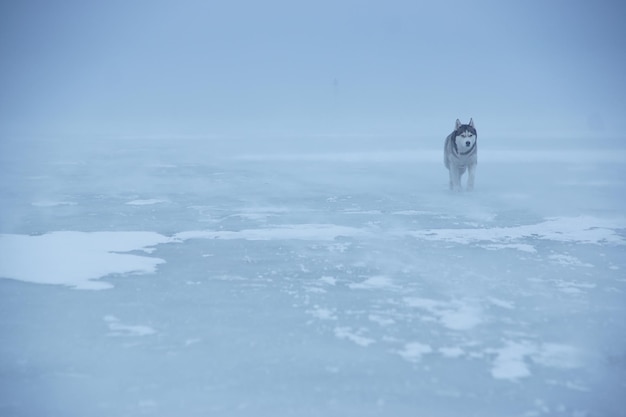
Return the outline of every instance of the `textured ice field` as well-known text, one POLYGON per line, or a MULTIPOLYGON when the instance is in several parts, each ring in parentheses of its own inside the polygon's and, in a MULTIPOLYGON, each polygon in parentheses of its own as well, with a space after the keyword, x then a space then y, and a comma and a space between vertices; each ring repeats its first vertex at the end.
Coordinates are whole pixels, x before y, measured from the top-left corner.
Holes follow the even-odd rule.
POLYGON ((3 141, 0 159, 0 393, 0 416, 452 416, 626 416, 626 354, 626 147, 605 141, 536 140, 528 143, 481 140, 475 192, 449 193, 438 139, 342 138, 298 138, 290 140, 130 139, 66 141, 3 141))

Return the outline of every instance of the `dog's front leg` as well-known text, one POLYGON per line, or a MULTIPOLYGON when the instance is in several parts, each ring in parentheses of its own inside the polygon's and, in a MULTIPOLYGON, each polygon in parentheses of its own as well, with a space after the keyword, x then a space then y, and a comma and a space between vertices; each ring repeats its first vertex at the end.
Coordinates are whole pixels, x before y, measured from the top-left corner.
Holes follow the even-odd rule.
POLYGON ((455 191, 460 191, 461 189, 461 173, 459 169, 453 166, 450 166, 449 170, 450 182, 450 190, 455 191))
POLYGON ((468 168, 468 173, 467 190, 471 190, 470 191, 474 189, 475 175, 476 168, 476 164, 470 164, 468 168))

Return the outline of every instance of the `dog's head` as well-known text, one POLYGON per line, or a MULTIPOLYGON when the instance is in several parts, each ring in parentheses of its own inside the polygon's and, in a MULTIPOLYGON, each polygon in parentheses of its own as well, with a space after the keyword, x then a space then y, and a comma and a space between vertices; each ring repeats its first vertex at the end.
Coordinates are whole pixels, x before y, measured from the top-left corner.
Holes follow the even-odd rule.
POLYGON ((468 124, 462 124, 457 118, 456 122, 454 134, 454 140, 457 150, 461 153, 465 153, 471 151, 476 143, 477 137, 477 133, 472 118, 468 124))

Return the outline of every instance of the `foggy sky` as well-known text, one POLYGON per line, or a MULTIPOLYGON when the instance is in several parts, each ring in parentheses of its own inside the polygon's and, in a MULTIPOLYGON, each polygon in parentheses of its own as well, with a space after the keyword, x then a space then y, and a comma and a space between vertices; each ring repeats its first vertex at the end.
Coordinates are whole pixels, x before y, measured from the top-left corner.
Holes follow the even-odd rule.
POLYGON ((60 134, 148 135, 396 134, 417 135, 448 132, 456 119, 473 117, 479 127, 491 132, 570 133, 601 134, 619 132, 626 113, 625 3, 620 1, 432 1, 217 1, 39 1, 3 1, 0 5, 0 132, 1 136, 60 134))

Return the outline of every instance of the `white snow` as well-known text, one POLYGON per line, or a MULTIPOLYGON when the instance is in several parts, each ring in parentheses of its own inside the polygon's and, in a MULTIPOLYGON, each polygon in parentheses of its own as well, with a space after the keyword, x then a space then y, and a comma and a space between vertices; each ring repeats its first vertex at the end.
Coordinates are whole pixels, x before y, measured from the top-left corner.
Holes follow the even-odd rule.
POLYGON ((414 297, 409 297, 404 300, 407 306, 417 308, 426 311, 445 327, 452 330, 470 330, 482 323, 482 311, 480 307, 469 301, 454 300, 450 302, 446 302, 414 297))
POLYGON ((306 311, 314 317, 321 320, 336 320, 337 318, 335 315, 335 311, 332 309, 325 308, 317 306, 314 307, 316 308, 306 311))
POLYGON ((497 379, 503 379, 514 381, 520 378, 525 378, 531 376, 531 363, 549 367, 568 369, 577 368, 583 366, 583 362, 581 354, 575 347, 556 343, 550 343, 538 344, 527 341, 517 342, 506 341, 504 348, 489 350, 496 355, 491 371, 492 376, 497 379))
POLYGON ((360 289, 371 290, 389 288, 393 288, 394 284, 390 278, 386 276, 372 276, 374 277, 369 277, 362 281, 361 282, 349 284, 348 287, 352 289, 360 289))
POLYGON ((327 276, 322 276, 320 279, 321 282, 328 285, 335 286, 337 282, 336 278, 335 277, 327 276))
POLYGON ((45 200, 43 201, 37 201, 32 203, 33 206, 38 207, 48 207, 67 206, 74 206, 78 204, 76 202, 64 201, 49 201, 45 200))
POLYGON ((508 342, 503 348, 492 350, 497 355, 491 370, 491 375, 497 379, 505 379, 513 381, 517 379, 527 377, 532 375, 526 362, 526 357, 535 352, 535 348, 527 343, 508 342))
POLYGON ((132 251, 146 251, 157 244, 169 241, 165 236, 152 232, 94 232, 88 233, 74 231, 56 232, 32 236, 27 235, 5 234, 0 235, 0 276, 40 284, 58 284, 70 286, 79 289, 104 289, 112 287, 109 283, 95 280, 110 274, 145 273, 154 273, 158 265, 164 262, 163 259, 124 253, 132 251))
POLYGON ((363 331, 361 330, 353 330, 349 327, 335 327, 334 333, 337 338, 342 339, 348 340, 362 347, 366 347, 376 342, 374 340, 368 337, 362 335, 363 331))
MULTIPOLYGON (((512 247, 508 244, 521 240, 549 240, 559 242, 572 242, 576 243, 601 244, 607 243, 622 245, 626 244, 626 239, 617 233, 616 229, 626 229, 626 218, 598 218, 590 216, 578 216, 570 217, 553 218, 536 224, 508 227, 441 229, 430 229, 408 232, 409 235, 419 239, 466 244, 480 242, 506 243, 508 245, 496 247, 492 243, 487 246, 491 249, 512 247)), ((513 247, 528 252, 535 252, 527 243, 522 246, 513 247)))
POLYGON ((537 253, 535 247, 529 244, 518 243, 516 244, 482 244, 478 246, 490 250, 495 250, 512 249, 517 250, 522 252, 533 253, 537 253))
POLYGON ((391 319, 392 318, 385 317, 379 314, 369 314, 368 319, 369 317, 369 320, 381 326, 388 326, 392 325, 396 323, 395 320, 391 319))
POLYGON ((133 205, 137 206, 150 205, 158 204, 167 202, 167 200, 159 199, 139 199, 137 200, 133 200, 126 203, 128 205, 133 205))
POLYGON ((117 317, 110 315, 106 315, 104 319, 110 329, 109 336, 118 336, 131 337, 152 335, 156 333, 154 329, 149 326, 141 325, 129 325, 121 323, 117 317))
POLYGON ((577 258, 573 256, 566 254, 554 254, 547 256, 550 260, 564 266, 578 267, 582 267, 593 268, 593 264, 582 262, 577 258))
POLYGON ((251 229, 236 231, 190 231, 177 233, 174 238, 179 240, 198 239, 220 239, 229 240, 233 239, 250 240, 324 240, 331 241, 338 237, 346 237, 363 235, 367 233, 360 229, 338 225, 328 224, 301 224, 299 225, 286 225, 278 227, 251 229))
POLYGON ((403 349, 396 351, 400 356, 406 360, 412 362, 416 362, 420 361, 423 355, 431 353, 433 350, 428 344, 424 344, 419 342, 411 342, 404 345, 403 349))

